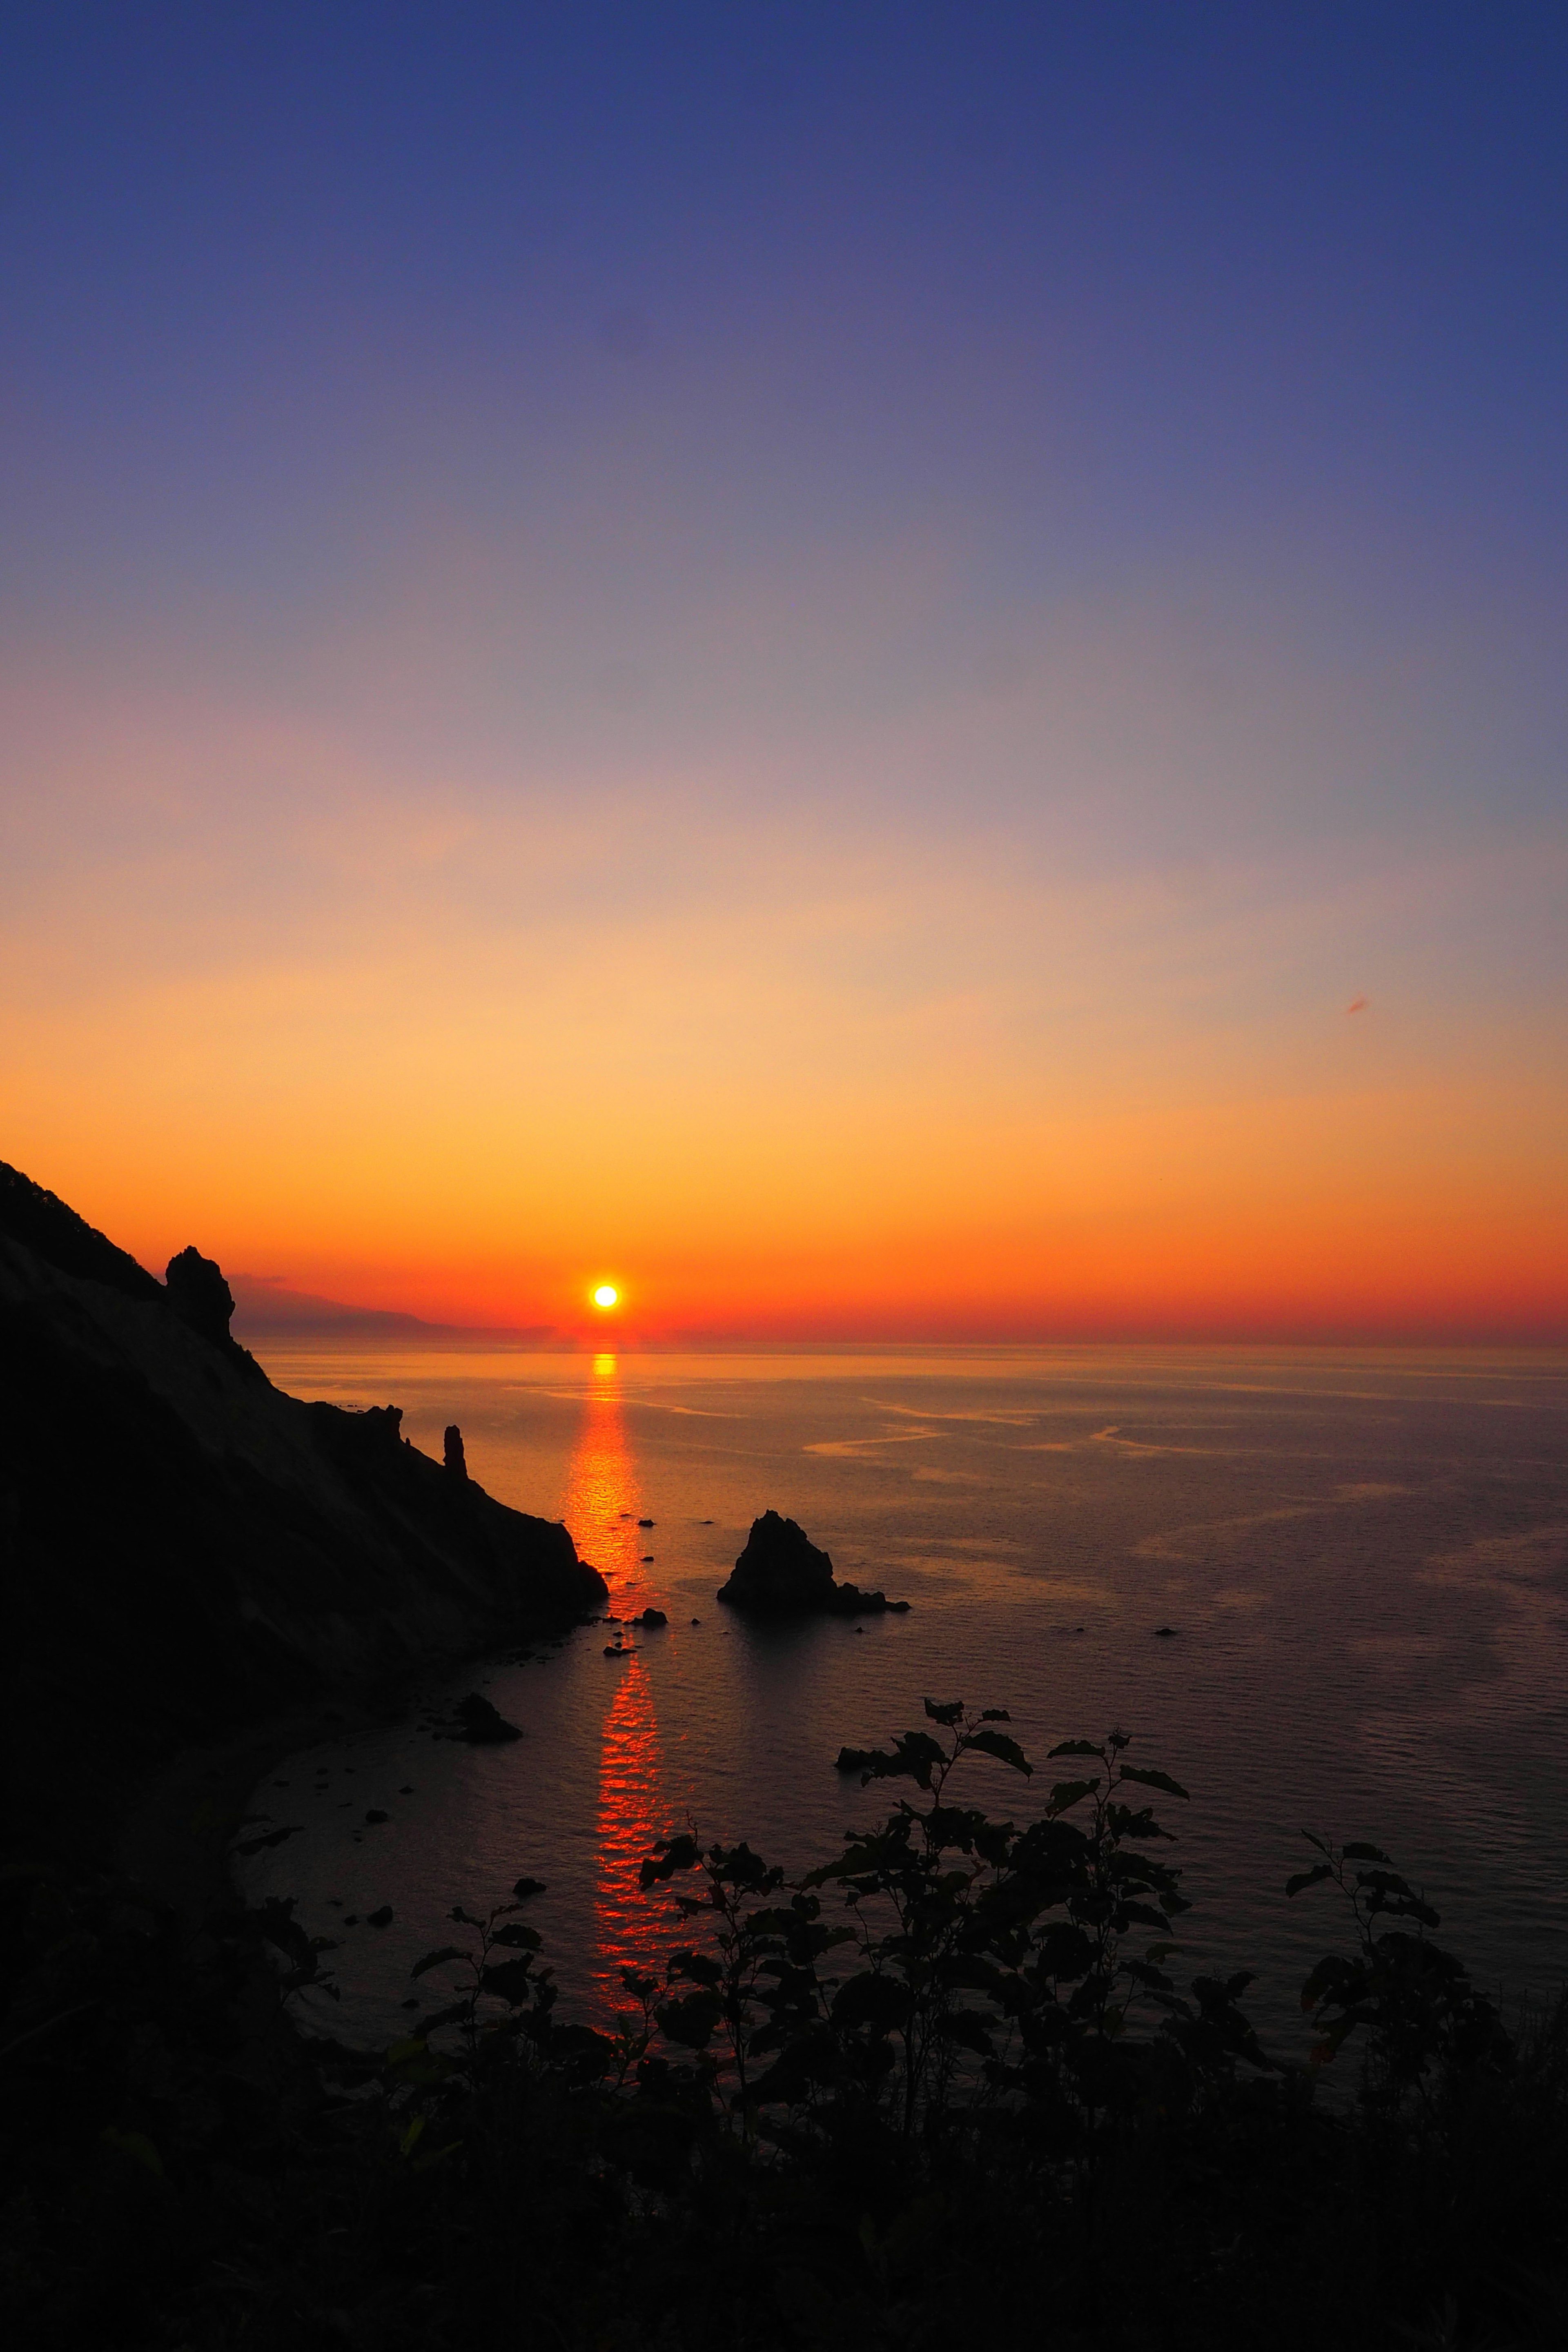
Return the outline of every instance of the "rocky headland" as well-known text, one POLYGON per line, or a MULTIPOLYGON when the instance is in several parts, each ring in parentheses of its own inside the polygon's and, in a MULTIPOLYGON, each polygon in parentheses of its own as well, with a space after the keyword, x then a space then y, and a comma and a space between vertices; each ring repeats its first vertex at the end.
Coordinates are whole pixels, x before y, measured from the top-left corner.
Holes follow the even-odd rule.
POLYGON ((395 1405, 359 1412, 285 1395, 229 1333, 229 1288, 216 1263, 189 1248, 172 1260, 164 1283, 16 1169, 0 1163, 0 1549, 7 1563, 7 1636, 2 1665, 5 1827, 12 1846, 47 1841, 112 1811, 119 1795, 177 1752, 339 1695, 351 1702, 489 1644, 564 1627, 604 1608, 607 1589, 561 1526, 504 1507, 468 1475, 455 1430, 439 1464, 405 1440, 395 1405))
POLYGON ((880 1591, 864 1592, 853 1583, 836 1581, 830 1554, 812 1543, 797 1522, 770 1508, 752 1523, 748 1539, 730 1578, 716 1594, 719 1601, 749 1614, 775 1617, 818 1615, 856 1616, 908 1612, 908 1601, 889 1601, 880 1591))

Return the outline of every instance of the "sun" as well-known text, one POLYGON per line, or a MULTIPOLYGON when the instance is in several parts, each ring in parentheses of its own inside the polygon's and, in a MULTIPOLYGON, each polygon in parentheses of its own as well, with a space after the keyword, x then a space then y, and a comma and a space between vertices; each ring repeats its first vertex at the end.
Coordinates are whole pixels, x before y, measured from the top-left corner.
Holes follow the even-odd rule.
POLYGON ((593 1293, 593 1301, 596 1307, 605 1311, 614 1307, 619 1303, 619 1292, 614 1284, 603 1283, 595 1287, 593 1293))

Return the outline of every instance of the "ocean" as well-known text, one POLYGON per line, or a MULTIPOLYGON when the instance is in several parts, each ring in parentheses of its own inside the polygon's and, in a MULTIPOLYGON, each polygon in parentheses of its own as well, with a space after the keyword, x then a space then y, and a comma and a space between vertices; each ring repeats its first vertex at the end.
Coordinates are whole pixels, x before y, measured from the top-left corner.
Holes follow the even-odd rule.
POLYGON ((523 1661, 510 1654, 438 1676, 404 1719, 291 1757, 257 1790, 252 1809, 295 1833, 242 1866, 247 1891, 293 1895, 309 1929, 340 1938, 332 2030, 366 2042, 406 2029, 414 1958, 447 1937, 447 1913, 502 1901, 521 1873, 547 1882, 531 1910, 569 2014, 601 2019, 623 2002, 619 1975, 680 1940, 666 1911, 637 1893, 637 1865, 656 1837, 688 1824, 797 1869, 828 1857, 842 1832, 897 1796, 835 1772, 840 1745, 868 1746, 922 1720, 922 1697, 1005 1707, 1037 1770, 1030 1781, 987 1759, 970 1766, 972 1801, 1019 1821, 1057 1775, 1044 1759, 1056 1740, 1125 1728, 1134 1760, 1174 1774, 1190 1801, 1162 1801, 1190 1900, 1178 1976, 1223 1965, 1257 1970, 1250 2007, 1281 2054, 1303 2048, 1299 1985, 1315 1957, 1346 1938, 1323 1889, 1289 1903, 1283 1882, 1310 1859, 1301 1831, 1380 1843, 1444 1914, 1441 1937, 1508 2005, 1550 1997, 1568 1969, 1568 1360, 1555 1354, 1157 1348, 567 1355, 414 1351, 296 1341, 258 1349, 272 1378, 297 1395, 404 1406, 405 1435, 439 1457, 444 1425, 461 1424, 471 1474, 508 1504, 567 1522, 581 1552, 607 1576, 615 1617, 663 1608, 668 1627, 617 1638, 597 1623, 523 1661), (846 1578, 911 1602, 909 1614, 772 1627, 746 1623, 714 1601, 755 1517, 770 1506, 797 1519, 846 1578), (478 1687, 525 1734, 515 1745, 479 1748, 432 1738, 429 1712, 478 1687))

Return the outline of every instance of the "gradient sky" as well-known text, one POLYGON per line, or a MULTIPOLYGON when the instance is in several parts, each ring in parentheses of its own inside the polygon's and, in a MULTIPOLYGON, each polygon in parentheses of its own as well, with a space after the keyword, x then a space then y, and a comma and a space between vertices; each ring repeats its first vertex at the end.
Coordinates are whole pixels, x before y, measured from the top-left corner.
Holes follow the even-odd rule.
POLYGON ((0 1148, 157 1267, 180 1244, 330 1296, 464 1320, 571 1323, 593 1279, 620 1280, 632 1332, 1037 1337, 1122 1332, 1568 1337, 1567 11, 1554 5, 529 6, 37 5, 0 7, 0 1148))

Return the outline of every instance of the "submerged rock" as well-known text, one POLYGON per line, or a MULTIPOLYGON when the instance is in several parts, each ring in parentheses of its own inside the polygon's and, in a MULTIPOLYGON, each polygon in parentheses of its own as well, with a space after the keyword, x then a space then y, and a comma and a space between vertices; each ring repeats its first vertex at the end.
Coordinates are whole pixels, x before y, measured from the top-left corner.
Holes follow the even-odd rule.
POLYGON ((647 1628, 662 1627, 668 1625, 668 1620, 666 1612, 653 1606, 647 1606, 636 1622, 647 1628))
POLYGON ((462 1727, 460 1736, 471 1744, 498 1744, 517 1740, 522 1737, 521 1729, 501 1717, 491 1702, 476 1693, 468 1695, 459 1704, 457 1712, 462 1727))
POLYGON ((797 1523, 770 1509, 753 1522, 747 1543, 731 1577, 716 1596, 721 1601, 752 1614, 773 1616, 827 1614, 849 1616, 908 1611, 909 1602, 889 1601, 881 1591, 863 1592, 851 1582, 836 1582, 830 1555, 813 1544, 797 1523))

